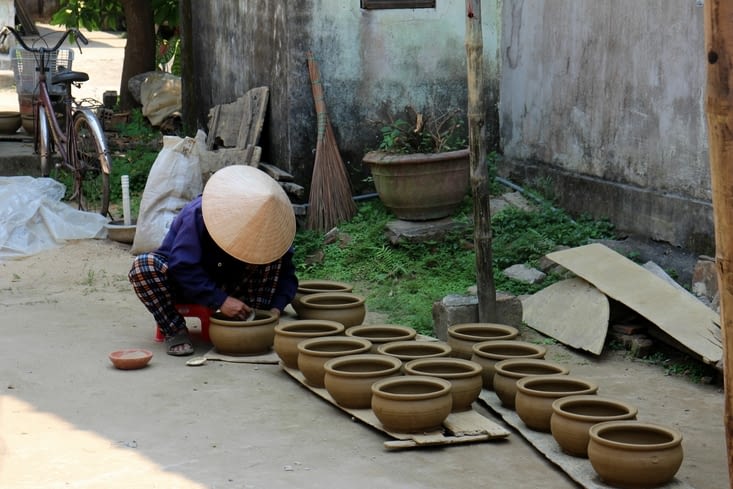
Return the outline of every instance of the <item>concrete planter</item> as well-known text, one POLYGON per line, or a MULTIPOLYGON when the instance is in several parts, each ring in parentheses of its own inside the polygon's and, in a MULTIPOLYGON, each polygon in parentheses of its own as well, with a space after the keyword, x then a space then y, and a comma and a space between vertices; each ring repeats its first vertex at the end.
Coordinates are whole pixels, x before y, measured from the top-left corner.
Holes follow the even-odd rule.
POLYGON ((468 149, 448 152, 427 154, 396 154, 374 151, 367 153, 362 161, 369 165, 377 192, 384 205, 400 219, 420 221, 438 219, 452 215, 460 205, 468 190, 470 171, 470 163, 468 149))

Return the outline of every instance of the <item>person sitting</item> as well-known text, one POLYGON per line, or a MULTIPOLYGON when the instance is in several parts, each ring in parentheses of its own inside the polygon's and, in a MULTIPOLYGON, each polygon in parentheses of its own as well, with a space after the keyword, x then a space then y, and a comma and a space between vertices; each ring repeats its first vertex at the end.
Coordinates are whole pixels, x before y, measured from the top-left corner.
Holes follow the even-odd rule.
POLYGON ((295 295, 298 285, 293 259, 293 241, 297 230, 292 206, 285 192, 275 180, 265 173, 251 166, 234 165, 223 168, 212 175, 200 196, 187 204, 174 219, 160 246, 154 251, 137 255, 134 259, 128 277, 137 296, 152 315, 164 336, 168 355, 185 356, 194 352, 184 317, 176 310, 175 303, 189 303, 203 305, 230 318, 244 320, 256 309, 269 310, 279 316, 295 295))

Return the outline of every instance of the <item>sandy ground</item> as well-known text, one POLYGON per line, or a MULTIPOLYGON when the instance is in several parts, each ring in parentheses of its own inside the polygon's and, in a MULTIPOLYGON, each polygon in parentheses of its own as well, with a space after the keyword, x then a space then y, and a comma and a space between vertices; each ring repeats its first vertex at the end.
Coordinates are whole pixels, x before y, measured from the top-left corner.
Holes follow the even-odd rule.
MULTIPOLYGON (((214 362, 201 367, 186 367, 184 359, 166 356, 162 345, 153 341, 153 321, 132 292, 125 277, 132 258, 127 245, 105 240, 78 241, 31 257, 0 263, 0 306, 4 325, 0 343, 0 488, 174 488, 261 488, 310 487, 455 488, 468 486, 557 489, 579 487, 513 430, 508 440, 460 446, 393 451, 384 450, 385 435, 349 417, 298 384, 277 366, 214 362), (137 371, 114 370, 106 356, 111 350, 143 346, 156 354, 147 368, 137 371)), ((723 395, 719 387, 693 384, 682 378, 666 376, 661 369, 608 352, 599 358, 579 354, 552 344, 547 358, 569 365, 572 374, 597 380, 601 394, 622 399, 639 407, 639 419, 677 427, 684 435, 685 459, 677 477, 696 489, 727 488, 727 473, 722 418, 723 395)), ((476 408, 503 426, 503 422, 480 407, 476 408)), ((211 345, 198 344, 198 353, 205 353, 211 345)), ((372 310, 366 322, 380 321, 372 310)))
MULTIPOLYGON (((154 322, 131 291, 126 276, 132 258, 127 245, 105 240, 79 241, 27 258, 0 263, 0 310, 3 320, 0 353, 0 487, 9 489, 70 488, 322 488, 326 487, 433 488, 484 487, 522 489, 559 489, 579 487, 514 431, 506 441, 403 451, 386 451, 384 434, 353 420, 295 382, 277 366, 214 362, 198 368, 184 366, 186 360, 165 355, 162 345, 153 341, 154 322), (143 346, 156 354, 148 368, 137 371, 114 370, 106 356, 111 350, 143 346)), ((685 458, 677 478, 697 489, 728 488, 723 419, 723 393, 718 386, 692 384, 688 380, 665 375, 662 368, 627 359, 617 352, 607 352, 599 358, 579 354, 556 345, 549 345, 548 358, 569 365, 572 374, 597 380, 601 394, 625 400, 639 407, 639 419, 674 426, 683 433, 685 458)), ((74 69, 90 72, 91 80, 80 95, 100 99, 104 91, 118 89, 124 39, 106 33, 89 33, 93 44, 75 57, 74 69)), ((0 72, 0 109, 17 110, 17 98, 12 83, 12 72, 0 72)), ((366 322, 380 322, 376 311, 370 311, 366 322)), ((479 411, 502 425, 500 420, 478 406, 479 411)), ((198 353, 205 353, 211 345, 198 344, 198 353)))

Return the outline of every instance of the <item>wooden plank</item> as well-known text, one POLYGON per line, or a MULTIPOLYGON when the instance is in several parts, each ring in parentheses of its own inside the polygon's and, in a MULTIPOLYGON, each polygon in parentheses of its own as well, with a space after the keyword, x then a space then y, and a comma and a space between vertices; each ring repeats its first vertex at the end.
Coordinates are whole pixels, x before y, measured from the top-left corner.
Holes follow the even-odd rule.
POLYGON ((654 274, 602 244, 592 244, 548 254, 548 258, 591 283, 607 296, 620 302, 644 317, 699 356, 702 361, 709 364, 715 364, 722 359, 722 346, 720 334, 720 316, 689 293, 680 290, 654 274))
POLYGON ((444 429, 439 431, 417 434, 392 432, 384 429, 381 423, 371 409, 352 409, 343 407, 336 403, 325 388, 319 388, 309 385, 299 370, 286 367, 280 363, 281 368, 288 374, 313 393, 355 418, 370 426, 383 432, 399 442, 389 441, 384 444, 385 448, 391 449, 412 448, 422 446, 464 444, 506 438, 511 433, 499 425, 473 410, 474 415, 466 414, 469 412, 451 413, 443 424, 444 429), (448 428, 450 426, 459 430, 460 434, 456 435, 448 428))
MULTIPOLYGON (((502 418, 508 424, 517 430, 524 438, 550 461, 559 467, 572 479, 586 489, 612 489, 613 487, 603 482, 596 473, 588 459, 568 455, 563 452, 551 434, 532 430, 527 427, 515 411, 503 407, 495 392, 483 389, 478 400, 502 418)), ((664 486, 658 486, 658 489, 693 489, 689 484, 678 478, 674 478, 664 486)))
POLYGON ((246 149, 232 148, 224 148, 213 151, 208 151, 204 150, 199 152, 199 163, 202 175, 202 180, 204 184, 213 173, 226 166, 244 164, 257 167, 261 154, 261 148, 255 147, 246 149))
POLYGON ((558 282, 522 300, 523 314, 523 321, 536 330, 574 348, 585 350, 597 355, 602 352, 608 329, 610 310, 608 298, 595 287, 583 279, 573 278, 558 282))
POLYGON ((245 97, 241 97, 234 102, 215 106, 210 112, 209 133, 206 140, 212 143, 211 147, 207 144, 208 149, 214 149, 214 147, 227 148, 233 148, 237 147, 238 137, 240 128, 243 122, 244 113, 245 97))
POLYGON ((246 148, 248 145, 257 146, 264 123, 269 97, 269 87, 255 87, 245 94, 244 99, 242 117, 237 138, 237 147, 246 148))
POLYGON ((260 162, 260 168, 271 176, 274 180, 281 182, 293 182, 294 180, 293 175, 285 171, 274 165, 264 162, 260 162))

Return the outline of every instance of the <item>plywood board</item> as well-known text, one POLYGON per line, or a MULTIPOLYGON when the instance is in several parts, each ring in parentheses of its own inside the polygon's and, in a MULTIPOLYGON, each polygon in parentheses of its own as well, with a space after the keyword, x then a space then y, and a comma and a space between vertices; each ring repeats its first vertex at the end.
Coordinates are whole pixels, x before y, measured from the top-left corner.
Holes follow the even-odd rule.
POLYGON ((349 414, 354 418, 389 435, 393 439, 384 443, 385 448, 392 450, 437 445, 449 445, 480 442, 506 438, 510 433, 506 429, 477 412, 472 410, 450 414, 443 424, 443 430, 428 433, 414 434, 392 432, 385 430, 371 409, 352 409, 341 406, 336 403, 325 388, 319 388, 309 385, 299 370, 286 367, 281 364, 281 368, 288 374, 313 393, 349 414))
MULTIPOLYGON (((551 434, 532 430, 528 428, 514 410, 503 407, 495 392, 483 388, 479 401, 502 418, 506 423, 514 428, 533 446, 549 460, 560 468, 572 479, 586 489, 613 489, 613 487, 603 482, 595 471, 587 458, 581 458, 568 455, 563 452, 551 434)), ((676 477, 663 486, 658 486, 659 489, 692 489, 691 485, 676 477)))
POLYGON ((689 293, 678 289, 644 268, 602 244, 597 243, 551 253, 547 257, 592 284, 609 297, 620 302, 641 315, 700 357, 704 363, 716 364, 722 357, 722 350, 719 315, 689 293))
POLYGON ((596 354, 601 354, 607 333, 610 310, 608 298, 594 286, 581 278, 573 278, 558 282, 522 300, 523 314, 523 321, 534 329, 567 345, 596 354))

